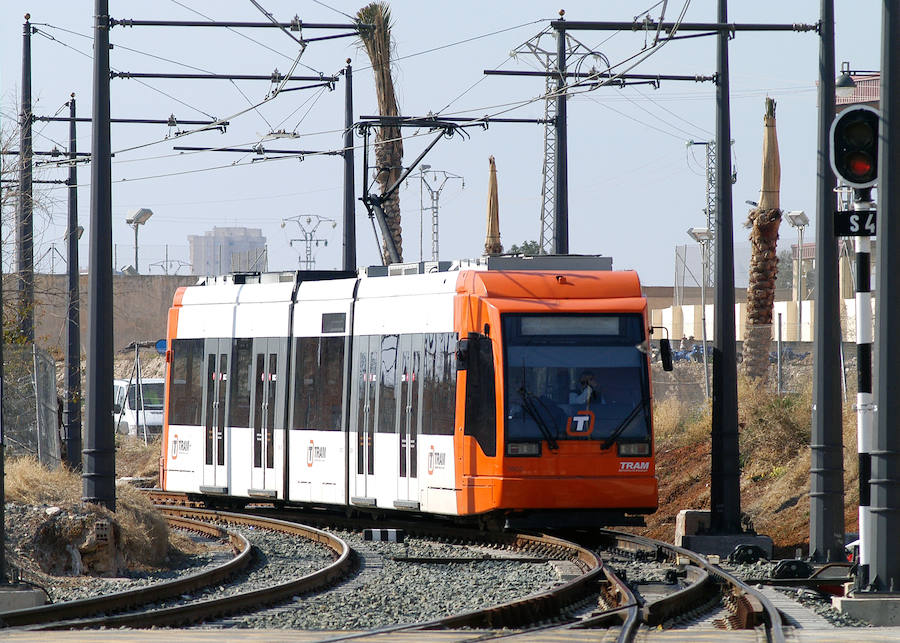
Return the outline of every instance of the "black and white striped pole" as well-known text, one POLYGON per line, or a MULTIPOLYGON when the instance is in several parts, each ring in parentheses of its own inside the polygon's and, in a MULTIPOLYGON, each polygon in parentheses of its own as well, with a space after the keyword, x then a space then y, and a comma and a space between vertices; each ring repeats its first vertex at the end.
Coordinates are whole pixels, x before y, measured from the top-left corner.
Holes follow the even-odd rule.
MULTIPOLYGON (((871 535, 869 527, 871 454, 874 447, 874 412, 872 378, 872 368, 873 324, 870 259, 871 255, 871 240, 869 236, 855 236, 856 284, 855 303, 856 311, 857 375, 858 380, 856 409, 858 430, 859 502, 858 512, 860 541, 858 582, 863 586, 867 583, 870 554, 869 547, 871 535)), ((859 213, 859 217, 863 222, 861 228, 865 230, 874 229, 874 205, 870 199, 871 188, 855 191, 852 210, 859 213), (867 228, 865 223, 870 223, 871 228, 867 228)))

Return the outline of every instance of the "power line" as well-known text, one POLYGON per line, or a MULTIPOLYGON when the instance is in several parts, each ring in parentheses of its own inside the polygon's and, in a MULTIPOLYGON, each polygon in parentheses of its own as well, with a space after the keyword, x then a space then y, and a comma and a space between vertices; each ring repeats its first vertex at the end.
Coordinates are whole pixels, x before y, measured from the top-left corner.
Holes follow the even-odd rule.
POLYGON ((312 0, 316 3, 322 6, 338 13, 352 20, 357 20, 357 18, 335 8, 319 0, 312 0))
MULTIPOLYGON (((243 38, 244 38, 274 53, 276 53, 288 59, 293 61, 295 57, 279 51, 231 27, 227 27, 228 30, 243 38)), ((170 0, 171 2, 193 13, 202 17, 211 22, 214 22, 214 19, 196 10, 177 0, 170 0)), ((309 70, 319 74, 324 73, 309 66, 301 63, 301 65, 309 70)))
POLYGON ((634 90, 645 99, 649 101, 658 108, 670 114, 685 123, 709 135, 714 135, 714 133, 689 121, 673 111, 659 104, 652 98, 642 93, 638 88, 634 90))

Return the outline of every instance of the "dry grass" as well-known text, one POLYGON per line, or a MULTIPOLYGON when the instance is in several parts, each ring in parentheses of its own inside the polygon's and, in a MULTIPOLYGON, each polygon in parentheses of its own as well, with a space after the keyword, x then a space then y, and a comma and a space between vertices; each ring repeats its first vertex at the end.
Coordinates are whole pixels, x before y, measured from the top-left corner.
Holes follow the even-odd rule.
POLYGON ((743 475, 755 479, 780 476, 786 465, 802 451, 808 449, 811 432, 811 385, 807 385, 800 394, 775 395, 756 380, 741 376, 738 382, 741 466, 743 475))
POLYGON ((117 436, 116 465, 117 477, 133 477, 150 478, 154 481, 158 479, 161 450, 161 437, 156 438, 145 445, 142 439, 131 436, 117 436))
POLYGON ((5 468, 5 485, 6 501, 32 505, 70 505, 80 503, 82 490, 80 475, 63 467, 50 471, 31 456, 7 460, 5 468))
POLYGON ((169 532, 167 523, 161 514, 155 509, 147 496, 137 489, 128 484, 118 484, 116 488, 116 518, 121 528, 122 549, 129 566, 135 565, 156 567, 161 565, 166 559, 169 545, 169 532))
POLYGON ((665 399, 654 406, 654 428, 656 439, 657 449, 666 449, 677 448, 698 443, 709 438, 711 422, 711 406, 709 402, 697 404, 683 401, 673 397, 665 399))
MULTIPOLYGON (((164 518, 153 508, 147 497, 138 490, 126 484, 121 484, 117 486, 116 512, 108 516, 118 527, 120 552, 130 566, 143 567, 153 567, 161 565, 165 561, 169 545, 169 530, 164 518)), ((81 506, 82 484, 81 475, 63 467, 51 471, 32 458, 26 457, 8 461, 5 469, 6 501, 30 505, 48 505, 66 508, 75 508, 81 506)), ((102 513, 107 513, 103 508, 96 507, 102 513)))
MULTIPOLYGON (((773 538, 777 555, 793 556, 796 547, 807 549, 809 534, 810 440, 811 430, 811 378, 807 371, 799 371, 796 381, 804 383, 795 387, 799 392, 777 396, 771 390, 743 377, 738 383, 742 510, 752 521, 757 531, 773 538)), ((646 534, 664 540, 673 539, 675 516, 680 509, 709 509, 710 439, 711 418, 708 404, 683 402, 670 397, 655 404, 654 413, 657 458, 656 467, 660 490, 660 507, 657 513, 647 518, 646 534)), ((845 514, 845 531, 850 532, 857 530, 858 472, 856 448, 856 415, 852 408, 855 391, 849 390, 843 416, 845 514)), ((684 377, 697 379, 685 369, 684 377)))

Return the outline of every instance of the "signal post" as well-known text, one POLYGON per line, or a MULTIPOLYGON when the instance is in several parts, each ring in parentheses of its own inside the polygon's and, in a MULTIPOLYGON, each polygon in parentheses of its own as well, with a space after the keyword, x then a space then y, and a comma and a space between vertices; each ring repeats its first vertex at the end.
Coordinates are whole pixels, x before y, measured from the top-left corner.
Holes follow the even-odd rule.
MULTIPOLYGON (((872 463, 876 458, 897 455, 885 448, 890 436, 881 434, 880 427, 888 428, 890 403, 887 388, 889 376, 883 365, 894 359, 881 326, 879 359, 881 380, 878 399, 885 402, 879 412, 877 429, 875 423, 876 407, 872 384, 873 325, 870 274, 871 237, 876 233, 876 210, 871 198, 872 187, 878 183, 880 126, 883 122, 879 111, 867 106, 857 106, 844 111, 836 117, 831 129, 831 166, 840 180, 853 189, 854 196, 850 211, 835 211, 834 230, 837 237, 854 236, 856 251, 856 318, 858 383, 857 402, 859 482, 859 549, 858 566, 853 587, 845 596, 832 599, 835 607, 848 614, 877 625, 900 625, 900 596, 896 578, 879 558, 877 551, 895 547, 896 533, 892 534, 878 525, 880 515, 894 516, 900 508, 889 501, 892 494, 883 495, 881 503, 873 502, 876 488, 883 487, 896 490, 897 480, 876 470, 872 463)), ((880 272, 882 287, 879 318, 893 307, 887 288, 889 275, 880 272)), ((883 233, 879 255, 880 268, 887 263, 889 242, 883 233)))

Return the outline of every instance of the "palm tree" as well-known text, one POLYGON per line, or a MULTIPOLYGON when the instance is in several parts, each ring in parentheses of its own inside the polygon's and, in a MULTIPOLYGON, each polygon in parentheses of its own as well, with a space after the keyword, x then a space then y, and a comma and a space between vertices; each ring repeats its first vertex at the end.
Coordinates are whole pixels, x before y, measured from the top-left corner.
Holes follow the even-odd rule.
MULTIPOLYGON (((399 116, 390 63, 391 44, 391 17, 389 5, 385 2, 373 2, 358 10, 357 17, 360 22, 374 25, 374 29, 360 31, 360 39, 365 48, 372 65, 375 83, 380 116, 399 116)), ((382 194, 398 179, 402 171, 403 146, 399 128, 383 125, 378 128, 375 141, 376 179, 380 185, 382 194)), ((399 192, 396 191, 382 203, 388 225, 401 260, 402 260, 402 235, 399 192)), ((390 263, 390 257, 385 245, 383 252, 385 263, 390 263)))
POLYGON ((777 244, 779 228, 782 217, 780 206, 780 164, 775 123, 775 100, 766 97, 766 112, 764 118, 763 165, 762 184, 758 206, 749 212, 747 226, 751 228, 751 257, 747 303, 747 312, 742 364, 747 376, 765 379, 768 375, 776 276, 778 267, 777 244))

